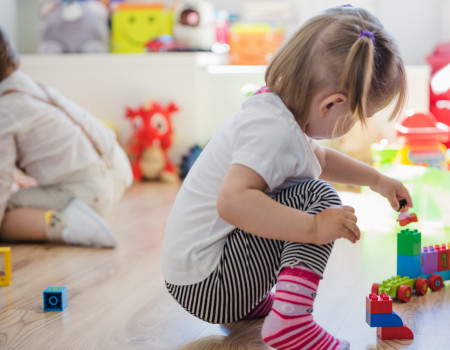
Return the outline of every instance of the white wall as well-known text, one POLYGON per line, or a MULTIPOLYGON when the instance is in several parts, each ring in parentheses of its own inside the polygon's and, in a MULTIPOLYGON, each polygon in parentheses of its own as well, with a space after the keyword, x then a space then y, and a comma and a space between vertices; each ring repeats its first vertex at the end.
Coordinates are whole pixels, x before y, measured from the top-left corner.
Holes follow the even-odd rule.
POLYGON ((17 13, 16 0, 1 0, 0 7, 0 26, 7 32, 10 37, 12 41, 17 43, 17 23, 16 19, 17 13))
MULTIPOLYGON (((174 144, 170 156, 176 163, 195 144, 204 145, 229 116, 238 110, 245 98, 240 89, 247 84, 263 85, 264 79, 264 66, 218 66, 222 58, 211 54, 199 53, 167 53, 143 55, 57 55, 53 56, 35 55, 22 55, 22 70, 34 78, 50 84, 100 118, 110 121, 117 127, 121 141, 125 142, 131 134, 129 123, 124 117, 125 106, 135 107, 153 101, 164 104, 174 101, 181 110, 173 115, 174 129, 174 144)), ((385 116, 381 115, 374 118, 365 136, 358 129, 347 138, 340 141, 338 147, 350 154, 354 154, 382 138, 395 139, 393 126, 389 125, 385 116)), ((407 66, 409 93, 408 108, 428 109, 428 84, 429 70, 427 66, 407 66)))

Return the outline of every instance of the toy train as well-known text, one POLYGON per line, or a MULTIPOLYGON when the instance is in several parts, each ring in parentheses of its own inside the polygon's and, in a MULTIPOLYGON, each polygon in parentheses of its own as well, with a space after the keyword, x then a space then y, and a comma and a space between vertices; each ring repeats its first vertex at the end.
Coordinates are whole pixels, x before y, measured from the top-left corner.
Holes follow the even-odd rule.
POLYGON ((416 230, 404 229, 399 232, 397 236, 397 276, 372 285, 372 292, 377 294, 384 293, 399 301, 408 302, 411 298, 413 291, 418 295, 425 295, 429 288, 433 291, 439 291, 444 285, 444 280, 450 280, 450 243, 426 247, 421 248, 421 233, 416 230))

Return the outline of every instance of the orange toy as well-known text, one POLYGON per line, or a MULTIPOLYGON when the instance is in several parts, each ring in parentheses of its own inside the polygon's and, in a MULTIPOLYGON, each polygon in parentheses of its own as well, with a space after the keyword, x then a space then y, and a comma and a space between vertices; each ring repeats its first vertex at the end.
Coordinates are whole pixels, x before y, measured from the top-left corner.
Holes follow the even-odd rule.
POLYGON ((241 23, 234 23, 230 29, 229 33, 230 59, 231 64, 236 65, 266 65, 270 59, 271 55, 275 52, 282 42, 284 37, 284 32, 280 29, 274 29, 270 24, 241 23))

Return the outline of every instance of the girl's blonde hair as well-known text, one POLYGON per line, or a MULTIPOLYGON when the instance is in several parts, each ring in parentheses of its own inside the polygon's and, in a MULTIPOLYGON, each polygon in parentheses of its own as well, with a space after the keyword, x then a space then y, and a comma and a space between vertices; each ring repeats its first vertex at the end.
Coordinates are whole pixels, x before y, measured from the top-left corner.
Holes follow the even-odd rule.
POLYGON ((266 70, 265 79, 269 90, 277 94, 294 115, 301 126, 305 126, 312 98, 322 88, 331 86, 346 95, 352 116, 364 124, 368 114, 366 108, 368 103, 377 111, 385 107, 396 100, 390 120, 396 117, 403 107, 406 97, 406 81, 404 65, 394 40, 387 32, 377 18, 364 9, 346 6, 329 9, 307 21, 289 41, 274 54, 266 70))
POLYGON ((0 82, 6 78, 15 70, 19 68, 19 58, 17 53, 13 47, 6 34, 0 26, 0 82))

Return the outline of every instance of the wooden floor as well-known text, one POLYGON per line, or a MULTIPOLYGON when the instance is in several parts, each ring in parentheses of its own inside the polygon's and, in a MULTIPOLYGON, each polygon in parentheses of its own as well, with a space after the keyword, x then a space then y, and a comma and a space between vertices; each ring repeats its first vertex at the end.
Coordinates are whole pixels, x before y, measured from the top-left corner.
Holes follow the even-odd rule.
MULTIPOLYGON (((216 349, 247 349, 256 350, 269 349, 260 339, 261 321, 245 321, 226 326, 210 325, 191 316, 173 301, 166 291, 160 267, 161 247, 165 223, 177 190, 174 185, 140 184, 134 185, 106 219, 118 236, 119 246, 113 250, 47 245, 12 245, 12 285, 0 288, 0 349, 158 349, 209 350, 216 349), (64 312, 43 312, 42 291, 49 286, 67 286, 69 293, 69 306, 64 312)), ((361 241, 354 245, 343 241, 337 242, 319 290, 315 305, 315 320, 333 334, 350 341, 352 349, 450 349, 450 289, 448 283, 443 290, 412 299, 408 304, 395 304, 394 309, 415 334, 414 341, 380 341, 376 336, 376 330, 365 323, 365 298, 369 293, 371 284, 389 277, 395 273, 396 246, 393 215, 386 203, 373 196, 343 193, 344 202, 356 205, 361 227, 365 232, 361 241)), ((423 227, 424 245, 450 241, 450 236, 434 228, 429 235, 423 227)))

